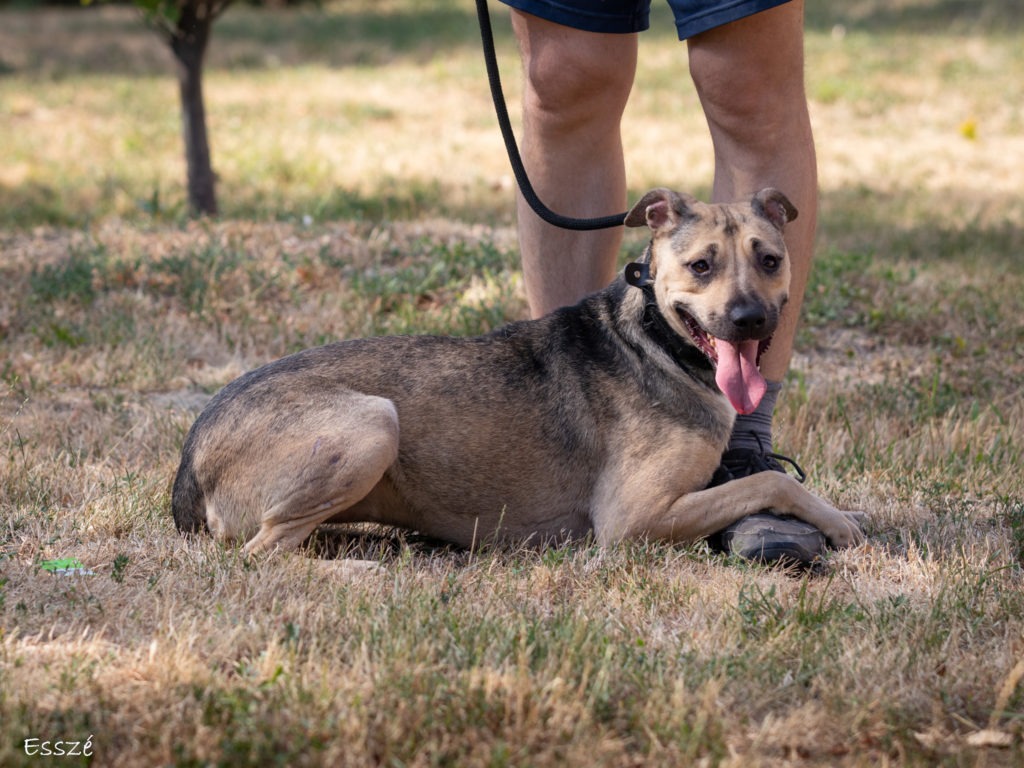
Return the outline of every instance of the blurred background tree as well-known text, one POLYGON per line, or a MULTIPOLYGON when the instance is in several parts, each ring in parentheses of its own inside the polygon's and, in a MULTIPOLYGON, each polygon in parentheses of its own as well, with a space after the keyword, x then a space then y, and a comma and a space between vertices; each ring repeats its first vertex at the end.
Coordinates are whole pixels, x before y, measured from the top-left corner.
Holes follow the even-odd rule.
POLYGON ((175 59, 180 101, 187 176, 187 187, 190 210, 195 215, 216 215, 218 211, 216 192, 216 176, 212 165, 203 91, 203 64, 214 22, 231 4, 233 0, 133 0, 133 4, 141 10, 148 24, 155 29, 169 47, 175 59))
MULTIPOLYGON (((179 91, 187 180, 187 192, 190 210, 193 215, 216 215, 218 211, 216 188, 217 177, 212 164, 203 90, 203 66, 214 23, 235 0, 127 0, 127 4, 133 5, 140 10, 146 22, 164 41, 174 56, 179 91)), ((300 4, 303 0, 246 0, 249 5, 283 6, 300 4)), ((95 0, 44 0, 30 5, 91 5, 95 0)))

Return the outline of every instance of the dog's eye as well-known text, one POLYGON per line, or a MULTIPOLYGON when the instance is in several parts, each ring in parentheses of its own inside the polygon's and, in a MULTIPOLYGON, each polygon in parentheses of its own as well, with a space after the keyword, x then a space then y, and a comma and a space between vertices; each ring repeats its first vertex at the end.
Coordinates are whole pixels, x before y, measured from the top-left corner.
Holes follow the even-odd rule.
POLYGON ((703 259, 699 259, 691 263, 689 267, 694 274, 699 275, 705 275, 710 271, 711 267, 708 261, 703 259))
POLYGON ((777 256, 773 254, 763 254, 761 258, 761 263, 763 268, 768 271, 773 271, 777 270, 782 260, 777 256))

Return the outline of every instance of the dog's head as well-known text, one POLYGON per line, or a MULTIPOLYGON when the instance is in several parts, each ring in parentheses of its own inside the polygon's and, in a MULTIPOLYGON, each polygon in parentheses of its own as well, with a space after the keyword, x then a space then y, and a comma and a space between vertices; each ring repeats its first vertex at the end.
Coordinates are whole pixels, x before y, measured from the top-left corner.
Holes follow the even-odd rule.
POLYGON ((784 226, 797 217, 797 210, 780 191, 769 188, 756 193, 749 203, 703 204, 691 196, 664 189, 651 190, 627 213, 626 226, 648 226, 652 233, 648 261, 627 265, 626 281, 637 287, 651 287, 662 315, 675 333, 696 345, 716 366, 716 383, 739 413, 749 413, 757 407, 767 387, 757 365, 777 326, 782 308, 789 298, 790 266, 783 235, 784 226))

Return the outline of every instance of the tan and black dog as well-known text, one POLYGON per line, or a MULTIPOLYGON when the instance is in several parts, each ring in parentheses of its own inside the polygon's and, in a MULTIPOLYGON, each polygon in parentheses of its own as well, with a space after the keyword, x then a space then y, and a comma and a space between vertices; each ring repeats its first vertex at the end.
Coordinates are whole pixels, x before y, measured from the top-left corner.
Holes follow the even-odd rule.
POLYGON ((797 212, 782 193, 766 188, 746 203, 706 206, 690 196, 659 188, 645 195, 627 215, 627 226, 649 225, 653 236, 643 258, 607 289, 538 320, 513 323, 480 338, 386 337, 341 342, 300 352, 243 375, 216 394, 188 433, 173 490, 173 516, 180 531, 194 532, 206 527, 218 538, 245 543, 246 554, 297 547, 322 523, 373 522, 403 527, 463 546, 484 542, 551 542, 592 535, 601 545, 628 538, 694 541, 764 508, 795 516, 819 528, 836 547, 862 541, 857 513, 839 511, 781 472, 764 472, 706 489, 729 437, 735 414, 755 408, 766 386, 756 366, 788 297, 789 267, 782 231, 797 212))

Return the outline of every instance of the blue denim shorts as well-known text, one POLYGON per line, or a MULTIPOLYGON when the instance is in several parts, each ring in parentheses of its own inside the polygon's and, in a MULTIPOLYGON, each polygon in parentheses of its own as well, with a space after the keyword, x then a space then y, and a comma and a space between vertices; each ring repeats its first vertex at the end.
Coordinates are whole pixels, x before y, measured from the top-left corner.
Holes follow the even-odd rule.
MULTIPOLYGON (((646 30, 649 26, 650 0, 502 0, 506 5, 547 20, 585 31, 613 33, 631 33, 646 30)), ((788 0, 667 0, 674 14, 679 39, 683 40, 716 27, 782 4, 788 0)))

